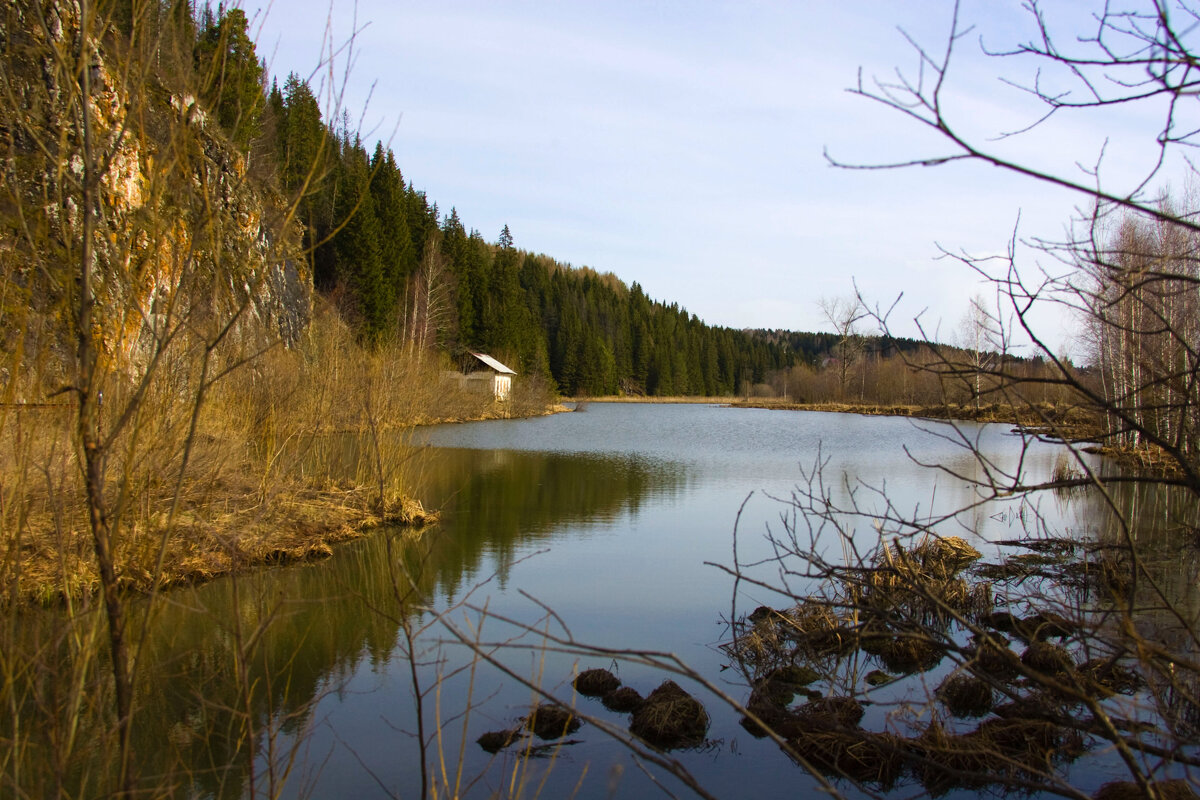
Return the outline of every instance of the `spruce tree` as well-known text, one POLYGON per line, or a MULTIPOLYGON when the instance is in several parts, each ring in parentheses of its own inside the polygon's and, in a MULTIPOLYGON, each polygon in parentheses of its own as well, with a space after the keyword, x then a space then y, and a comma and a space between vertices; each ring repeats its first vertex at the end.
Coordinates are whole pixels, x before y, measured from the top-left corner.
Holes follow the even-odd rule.
POLYGON ((244 150, 258 134, 265 101, 262 83, 264 69, 257 57, 255 46, 248 33, 248 21, 243 10, 237 7, 221 8, 217 18, 206 5, 202 25, 195 48, 195 64, 202 83, 202 97, 232 141, 244 150))
POLYGON ((373 207, 381 229, 380 250, 387 306, 394 307, 405 283, 416 268, 416 257, 407 221, 405 190, 402 176, 390 149, 385 152, 381 143, 377 143, 371 163, 370 190, 373 202, 373 207))
POLYGON ((366 155, 359 142, 342 148, 342 173, 339 177, 336 217, 342 224, 335 237, 336 269, 337 278, 349 296, 360 334, 367 342, 378 342, 389 328, 393 309, 385 280, 380 244, 382 230, 377 219, 369 187, 369 166, 366 155))

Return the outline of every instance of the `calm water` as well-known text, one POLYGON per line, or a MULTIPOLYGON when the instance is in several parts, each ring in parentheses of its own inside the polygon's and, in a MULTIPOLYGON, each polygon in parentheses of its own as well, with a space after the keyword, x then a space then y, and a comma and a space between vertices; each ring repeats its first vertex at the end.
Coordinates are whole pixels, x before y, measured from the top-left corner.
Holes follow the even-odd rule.
MULTIPOLYGON (((436 427, 418 432, 412 491, 444 516, 417 541, 398 532, 383 532, 337 550, 335 557, 320 564, 273 570, 172 595, 158 616, 141 680, 144 709, 136 744, 146 774, 186 763, 197 794, 239 797, 290 765, 286 796, 351 797, 418 796, 419 780, 409 649, 399 620, 421 626, 433 621, 401 597, 414 589, 457 628, 477 637, 509 671, 569 697, 573 668, 610 667, 611 659, 557 652, 504 618, 596 646, 670 651, 743 702, 748 693, 719 647, 735 601, 738 614, 784 601, 767 589, 742 583, 735 599, 733 578, 713 564, 733 565, 734 532, 743 564, 770 558, 767 533, 782 534, 786 500, 819 463, 827 495, 840 504, 881 511, 885 496, 901 511, 928 515, 970 505, 976 497, 965 478, 979 476, 983 467, 963 446, 963 436, 991 457, 991 468, 1021 472, 1028 482, 1047 478, 1060 451, 1053 445, 1023 442, 1003 425, 948 426, 891 418, 682 405, 592 404, 583 412, 538 419, 436 427), (268 620, 244 664, 257 689, 248 701, 233 682, 239 638, 268 620), (262 733, 253 743, 236 739, 232 720, 248 707, 262 733), (942 463, 955 474, 924 468, 920 463, 942 463)), ((579 786, 579 797, 662 796, 621 745, 587 725, 554 757, 519 765, 512 755, 488 756, 473 741, 486 731, 512 727, 530 709, 531 693, 495 666, 471 658, 444 626, 432 623, 412 644, 423 687, 442 677, 439 691, 426 696, 426 723, 444 722, 435 769, 470 797, 507 796, 515 782, 529 780, 524 796, 563 797, 579 786)), ((673 754, 717 797, 752 797, 799 790, 813 783, 770 742, 752 739, 717 702, 705 702, 713 716, 709 747, 673 754)), ((943 533, 965 536, 987 555, 996 553, 995 541, 1022 535, 1018 506, 991 504, 942 523, 943 533)), ((1046 495, 1039 510, 1055 534, 1089 535, 1071 502, 1046 495)), ((664 678, 649 668, 625 663, 618 668, 623 682, 646 694, 664 678)), ((1111 777, 1104 767, 1076 768, 1071 780, 1092 789, 1111 777)), ((579 708, 622 726, 627 717, 607 712, 594 700, 579 698, 579 708)), ((779 586, 778 567, 770 564, 746 568, 749 575, 779 586)), ((859 524, 855 540, 868 548, 878 539, 872 526, 859 524)), ((815 547, 836 560, 843 548, 829 536, 815 547)), ((675 791, 687 792, 669 777, 661 779, 675 791)))

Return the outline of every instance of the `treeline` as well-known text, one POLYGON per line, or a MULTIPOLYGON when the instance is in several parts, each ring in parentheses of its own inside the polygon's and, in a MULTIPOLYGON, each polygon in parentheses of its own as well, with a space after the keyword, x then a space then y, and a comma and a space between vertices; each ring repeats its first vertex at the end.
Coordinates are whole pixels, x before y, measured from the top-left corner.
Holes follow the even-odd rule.
POLYGON ((708 325, 678 306, 649 298, 637 283, 628 286, 611 274, 563 264, 550 257, 517 248, 506 225, 493 243, 465 224, 453 207, 446 215, 404 176, 393 152, 380 141, 369 148, 353 130, 347 116, 327 120, 309 83, 294 73, 265 89, 265 69, 256 54, 244 13, 238 8, 194 7, 184 0, 134 5, 156 23, 148 28, 118 14, 118 30, 150 30, 188 55, 175 70, 193 73, 199 101, 237 147, 249 154, 253 175, 292 198, 315 288, 335 305, 367 347, 398 343, 418 354, 441 353, 453 364, 469 352, 488 352, 527 377, 541 377, 567 395, 860 395, 874 394, 896 381, 881 379, 920 354, 922 343, 911 340, 775 330, 738 330, 708 325))
POLYGON ((547 256, 517 249, 507 225, 494 243, 466 227, 453 207, 446 216, 404 177, 392 151, 377 142, 370 152, 345 126, 329 126, 321 120, 318 104, 306 82, 291 74, 281 89, 272 89, 268 104, 276 117, 281 176, 285 190, 303 194, 299 207, 317 289, 333 300, 369 344, 398 341, 420 352, 436 348, 455 357, 468 351, 488 352, 525 375, 544 376, 569 395, 634 394, 733 395, 741 384, 761 382, 768 372, 793 363, 787 346, 746 332, 708 326, 677 306, 649 299, 637 284, 630 288, 613 276, 569 267, 547 256))
POLYGON ((1111 443, 1123 448, 1159 447, 1183 463, 1194 463, 1200 444, 1200 304, 1196 291, 1200 283, 1200 239, 1192 225, 1192 215, 1182 209, 1196 207, 1197 198, 1193 191, 1180 199, 1164 198, 1160 204, 1160 216, 1127 214, 1116 223, 1114 229, 1087 242, 1078 255, 1084 278, 1076 289, 1078 303, 1086 311, 1084 339, 1099 379, 1097 389, 1111 443))
POLYGON ((300 197, 298 208, 317 289, 332 299, 368 344, 397 341, 421 352, 435 348, 455 358, 469 351, 488 352, 528 376, 543 376, 568 395, 732 395, 797 362, 792 343, 750 332, 707 325, 677 305, 649 299, 638 284, 629 287, 612 275, 568 266, 549 257, 517 249, 507 225, 494 243, 466 227, 453 207, 446 216, 404 177, 392 151, 379 142, 370 151, 344 121, 323 121, 319 104, 307 82, 293 74, 269 92, 266 107, 275 136, 281 188, 300 197))
MULTIPOLYGON (((794 353, 796 362, 814 366, 821 365, 828 359, 837 355, 844 346, 845 335, 821 332, 801 332, 777 329, 759 329, 754 332, 772 344, 777 344, 794 353)), ((913 338, 886 336, 856 336, 860 341, 864 355, 874 358, 886 358, 898 355, 913 356, 927 349, 927 343, 913 338)))
MULTIPOLYGON (((963 348, 916 343, 917 347, 900 349, 873 347, 848 364, 837 363, 836 356, 831 355, 816 363, 799 361, 792 366, 769 373, 764 383, 755 385, 742 393, 757 398, 779 398, 798 403, 843 403, 882 406, 976 406, 997 404, 1023 406, 1032 403, 1068 403, 1074 394, 1049 380, 1058 373, 1058 368, 1041 358, 1026 358, 988 353, 982 360, 963 348), (1021 383, 1020 393, 1013 392, 1013 382, 1021 383), (1000 380, 1000 374, 1009 377, 1009 383, 1000 380)), ((1070 362, 1063 365, 1076 373, 1070 362)))

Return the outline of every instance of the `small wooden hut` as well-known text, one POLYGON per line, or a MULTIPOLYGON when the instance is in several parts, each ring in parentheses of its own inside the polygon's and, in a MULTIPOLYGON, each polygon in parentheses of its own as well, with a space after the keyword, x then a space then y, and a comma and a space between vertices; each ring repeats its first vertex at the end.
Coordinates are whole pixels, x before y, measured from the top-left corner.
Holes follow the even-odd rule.
POLYGON ((510 397, 512 389, 512 379, 516 372, 487 354, 471 352, 469 362, 474 368, 467 371, 459 377, 462 386, 467 389, 491 394, 496 401, 505 401, 510 397))

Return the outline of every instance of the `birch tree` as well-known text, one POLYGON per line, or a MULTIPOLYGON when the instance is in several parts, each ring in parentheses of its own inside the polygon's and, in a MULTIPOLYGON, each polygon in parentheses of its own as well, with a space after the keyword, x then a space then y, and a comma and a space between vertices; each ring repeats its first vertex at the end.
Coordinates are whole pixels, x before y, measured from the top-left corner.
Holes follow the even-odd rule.
POLYGON ((827 297, 819 299, 818 305, 826 321, 833 330, 837 338, 833 352, 838 375, 839 399, 845 400, 851 373, 863 355, 866 342, 860 330, 860 323, 868 317, 867 311, 857 296, 827 297))

